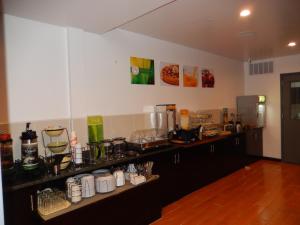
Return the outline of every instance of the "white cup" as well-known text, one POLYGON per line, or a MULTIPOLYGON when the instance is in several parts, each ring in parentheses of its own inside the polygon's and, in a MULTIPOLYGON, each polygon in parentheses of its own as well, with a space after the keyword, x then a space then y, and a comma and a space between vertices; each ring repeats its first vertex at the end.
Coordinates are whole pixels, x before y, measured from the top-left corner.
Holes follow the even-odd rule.
POLYGON ((116 181, 116 185, 117 187, 125 185, 125 179, 124 172, 122 170, 118 170, 114 172, 113 176, 115 177, 116 181))

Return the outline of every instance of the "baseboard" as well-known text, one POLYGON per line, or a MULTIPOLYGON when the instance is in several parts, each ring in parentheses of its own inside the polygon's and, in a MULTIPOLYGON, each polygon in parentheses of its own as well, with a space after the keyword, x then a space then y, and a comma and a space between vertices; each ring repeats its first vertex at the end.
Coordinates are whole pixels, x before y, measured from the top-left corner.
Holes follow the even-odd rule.
POLYGON ((260 157, 264 160, 269 160, 273 161, 280 162, 283 160, 281 159, 275 158, 269 157, 262 156, 264 157, 260 157))

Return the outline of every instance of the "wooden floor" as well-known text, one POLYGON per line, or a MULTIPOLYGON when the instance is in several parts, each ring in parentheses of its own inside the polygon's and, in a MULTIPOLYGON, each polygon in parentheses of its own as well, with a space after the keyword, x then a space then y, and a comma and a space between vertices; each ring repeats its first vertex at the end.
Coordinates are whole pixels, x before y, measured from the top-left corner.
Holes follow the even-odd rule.
POLYGON ((182 225, 242 225, 300 225, 300 166, 278 162, 261 160, 253 164, 248 168, 240 170, 218 181, 196 191, 163 209, 163 217, 155 222, 151 225, 182 225))

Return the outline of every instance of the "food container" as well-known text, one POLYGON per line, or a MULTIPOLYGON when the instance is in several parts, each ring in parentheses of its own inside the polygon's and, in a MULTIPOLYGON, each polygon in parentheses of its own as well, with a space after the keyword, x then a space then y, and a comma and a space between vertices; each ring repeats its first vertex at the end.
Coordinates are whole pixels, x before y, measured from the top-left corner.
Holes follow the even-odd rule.
POLYGON ((114 151, 114 155, 117 159, 125 157, 125 152, 127 147, 126 138, 121 137, 117 137, 112 140, 113 142, 114 151))
POLYGON ((101 148, 102 146, 100 142, 95 142, 91 143, 87 143, 89 154, 89 162, 93 164, 95 164, 100 158, 101 148))
POLYGON ((39 164, 38 159, 38 145, 36 131, 31 130, 29 129, 30 123, 27 123, 26 126, 26 131, 22 132, 22 134, 20 138, 21 140, 22 166, 24 170, 30 171, 35 169, 38 168, 39 164))
POLYGON ((1 134, 0 137, 0 145, 1 161, 1 165, 3 170, 5 170, 12 169, 14 165, 13 156, 13 149, 12 147, 13 141, 11 138, 10 134, 1 134))
POLYGON ((113 159, 112 154, 113 156, 113 147, 112 140, 110 139, 104 139, 102 142, 103 149, 105 153, 105 160, 111 160, 113 159))
POLYGON ((103 117, 101 116, 89 116, 87 117, 88 129, 88 142, 91 143, 95 142, 99 142, 103 140, 103 117))
POLYGON ((133 176, 130 181, 132 183, 130 184, 137 185, 143 183, 147 182, 146 181, 146 177, 142 175, 137 175, 139 176, 133 176))
POLYGON ((185 109, 181 109, 183 110, 180 110, 180 121, 181 129, 186 130, 190 129, 189 128, 189 110, 185 109))

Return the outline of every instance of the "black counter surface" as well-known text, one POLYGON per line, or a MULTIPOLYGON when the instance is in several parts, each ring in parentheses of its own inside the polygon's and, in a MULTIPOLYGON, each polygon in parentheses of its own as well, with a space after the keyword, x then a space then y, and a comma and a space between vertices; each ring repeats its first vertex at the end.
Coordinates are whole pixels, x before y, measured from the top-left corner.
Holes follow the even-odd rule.
POLYGON ((4 192, 7 192, 19 190, 28 187, 45 183, 77 175, 77 174, 88 173, 94 170, 111 167, 124 164, 127 164, 133 161, 147 157, 165 152, 177 150, 181 146, 171 145, 163 148, 159 148, 148 151, 141 154, 137 154, 136 156, 127 156, 121 159, 116 160, 104 161, 99 161, 95 164, 84 164, 80 167, 76 168, 71 165, 65 170, 61 170, 59 174, 57 175, 48 174, 45 169, 41 168, 40 170, 35 172, 29 173, 24 172, 20 167, 16 166, 15 170, 11 172, 11 174, 3 176, 3 188, 4 192))
POLYGON ((137 154, 136 156, 128 156, 124 158, 116 160, 104 161, 99 161, 95 164, 85 164, 79 168, 77 168, 70 166, 66 169, 60 171, 60 174, 56 175, 49 174, 45 172, 47 170, 42 169, 35 174, 33 173, 24 173, 21 168, 16 168, 14 172, 9 175, 3 176, 3 188, 4 192, 16 191, 28 187, 58 180, 77 175, 78 174, 91 172, 91 171, 103 168, 107 168, 124 164, 127 164, 134 161, 165 152, 175 151, 181 149, 192 147, 209 143, 214 142, 230 137, 237 135, 238 134, 233 134, 229 135, 219 136, 209 138, 189 144, 172 144, 168 146, 161 148, 154 149, 150 151, 146 151, 141 154, 137 154))

